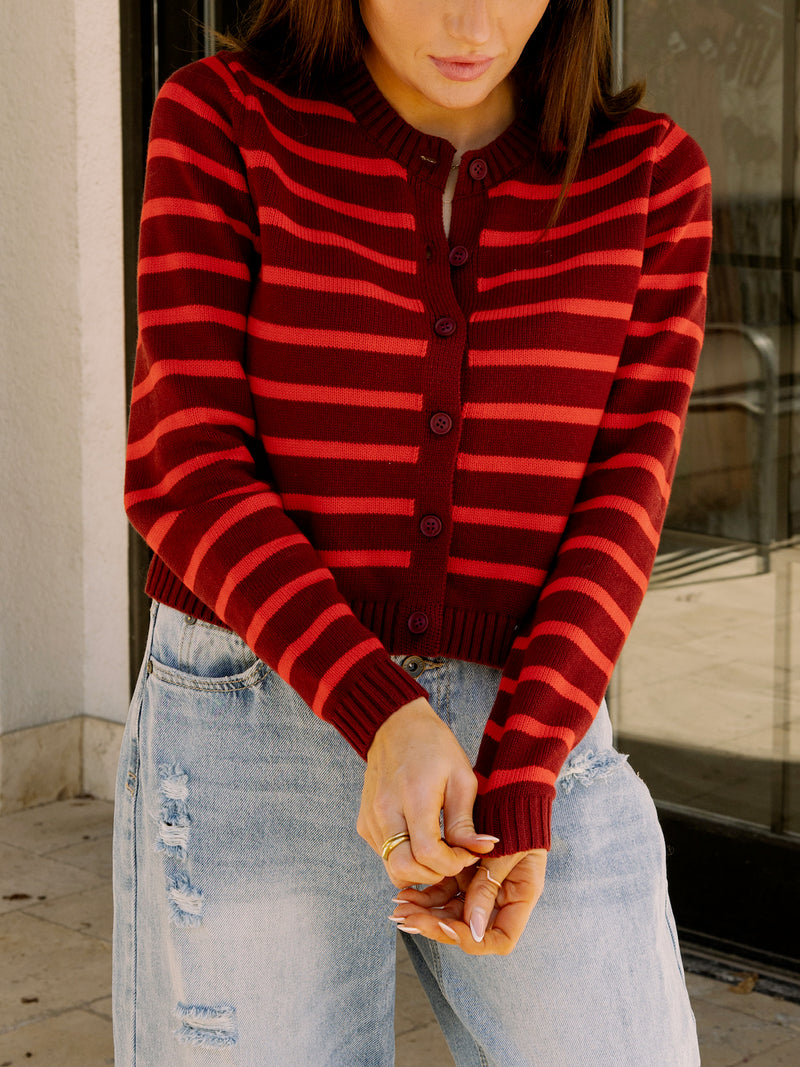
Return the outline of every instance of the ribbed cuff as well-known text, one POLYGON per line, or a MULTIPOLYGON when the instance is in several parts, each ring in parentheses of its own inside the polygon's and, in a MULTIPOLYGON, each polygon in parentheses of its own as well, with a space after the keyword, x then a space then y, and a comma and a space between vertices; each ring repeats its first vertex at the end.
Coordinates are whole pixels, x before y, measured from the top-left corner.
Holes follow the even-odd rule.
POLYGON ((550 828, 554 791, 542 792, 542 787, 522 783, 515 786, 495 790, 477 797, 474 808, 474 822, 477 831, 499 837, 500 841, 491 855, 500 856, 533 849, 550 849, 550 828))
POLYGON ((395 662, 381 654, 365 661, 353 678, 345 680, 346 688, 337 698, 335 702, 325 707, 322 717, 334 725, 364 760, 378 729, 393 713, 406 704, 421 697, 428 699, 429 693, 395 662))

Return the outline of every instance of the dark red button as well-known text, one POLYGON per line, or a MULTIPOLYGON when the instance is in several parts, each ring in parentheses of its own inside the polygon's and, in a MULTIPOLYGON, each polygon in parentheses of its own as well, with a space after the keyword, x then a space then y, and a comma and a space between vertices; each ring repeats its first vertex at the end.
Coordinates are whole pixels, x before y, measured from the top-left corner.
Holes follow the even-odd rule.
POLYGON ((433 538, 438 536, 442 530, 442 523, 439 517, 435 515, 425 515, 420 522, 420 530, 426 537, 433 538))
POLYGON ((434 327, 435 332, 440 336, 445 337, 451 336, 457 330, 457 324, 455 320, 449 317, 442 317, 435 322, 434 327))
POLYGON ((431 417, 429 425, 432 431, 438 435, 445 435, 451 431, 453 424, 452 418, 446 413, 442 412, 437 412, 431 417))
POLYGON ((422 612, 415 612, 408 619, 407 624, 409 631, 414 634, 421 634, 427 630, 429 623, 427 615, 422 612))
POLYGON ((469 169, 469 173, 472 178, 477 181, 483 180, 486 176, 488 172, 488 168, 485 160, 476 157, 470 164, 469 169))
POLYGON ((462 246, 455 246, 450 250, 449 257, 449 261, 451 265, 456 267, 464 265, 467 261, 469 257, 469 253, 466 247, 462 246))

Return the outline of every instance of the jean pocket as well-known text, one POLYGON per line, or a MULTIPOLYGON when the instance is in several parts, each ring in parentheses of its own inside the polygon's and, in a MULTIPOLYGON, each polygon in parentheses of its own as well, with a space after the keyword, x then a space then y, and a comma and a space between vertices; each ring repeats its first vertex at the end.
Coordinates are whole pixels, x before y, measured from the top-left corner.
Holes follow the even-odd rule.
POLYGON ((156 623, 152 651, 147 666, 147 672, 166 683, 197 690, 210 691, 229 691, 257 686, 271 670, 238 635, 227 629, 171 611, 165 613, 160 608, 156 623))

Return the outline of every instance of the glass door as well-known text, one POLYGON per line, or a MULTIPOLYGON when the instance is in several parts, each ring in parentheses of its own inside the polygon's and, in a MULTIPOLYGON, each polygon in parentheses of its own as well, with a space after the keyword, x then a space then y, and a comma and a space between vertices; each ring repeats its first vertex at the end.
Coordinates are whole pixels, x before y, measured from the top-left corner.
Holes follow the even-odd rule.
POLYGON ((794 0, 615 0, 613 7, 617 63, 627 81, 647 77, 646 108, 670 113, 703 147, 713 172, 715 233, 709 287, 707 333, 665 530, 650 588, 608 693, 619 742, 656 797, 668 842, 671 890, 681 934, 693 946, 744 957, 783 971, 800 972, 800 704, 800 350, 797 334, 798 283, 797 166, 797 12, 794 0))

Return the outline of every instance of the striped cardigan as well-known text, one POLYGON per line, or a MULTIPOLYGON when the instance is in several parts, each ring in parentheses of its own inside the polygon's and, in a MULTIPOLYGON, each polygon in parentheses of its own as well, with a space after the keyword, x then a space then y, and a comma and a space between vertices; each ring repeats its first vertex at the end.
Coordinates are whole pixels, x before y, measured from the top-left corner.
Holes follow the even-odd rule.
POLYGON ((476 826, 502 838, 496 854, 547 846, 555 779, 569 752, 589 727, 645 591, 665 512, 702 333, 710 232, 709 172, 698 146, 666 116, 636 110, 590 145, 558 222, 543 233, 559 187, 536 160, 536 127, 523 115, 492 145, 463 155, 448 240, 442 225, 442 193, 452 166, 453 147, 408 126, 388 105, 362 67, 320 99, 300 98, 270 84, 253 61, 229 52, 182 68, 161 90, 153 116, 141 231, 139 299, 140 338, 131 409, 125 508, 154 553, 146 589, 152 597, 189 614, 230 627, 363 756, 380 724, 400 706, 425 693, 390 654, 455 657, 504 668, 477 761, 476 826))

